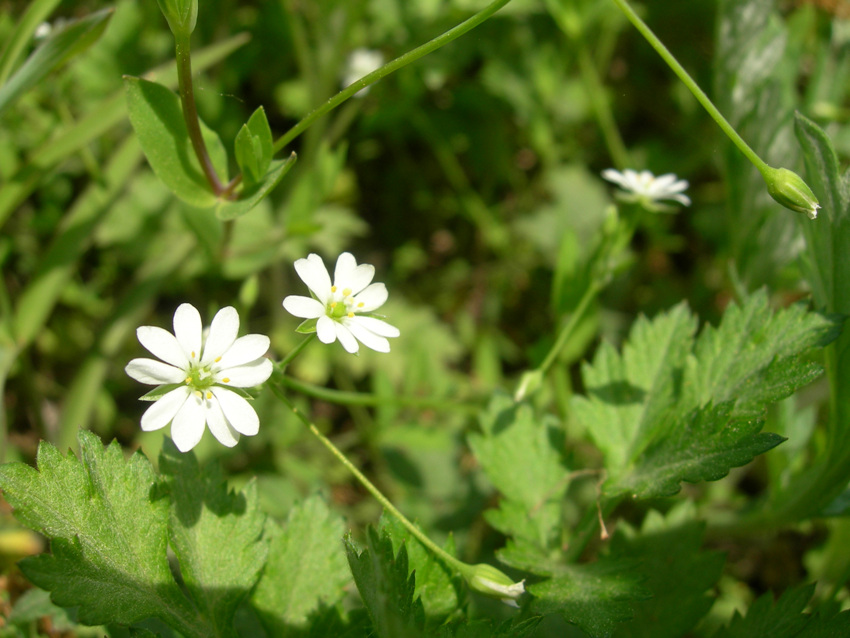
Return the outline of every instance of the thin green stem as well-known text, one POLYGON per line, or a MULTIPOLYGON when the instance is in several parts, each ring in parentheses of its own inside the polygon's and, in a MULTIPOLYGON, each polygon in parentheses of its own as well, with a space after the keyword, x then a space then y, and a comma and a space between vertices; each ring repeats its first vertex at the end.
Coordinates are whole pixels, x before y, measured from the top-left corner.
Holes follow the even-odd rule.
POLYGON ((371 407, 381 405, 427 409, 453 410, 472 413, 477 413, 478 409, 475 405, 426 397, 396 396, 380 396, 371 394, 330 389, 306 383, 290 377, 283 377, 279 379, 281 384, 303 395, 340 405, 371 407))
POLYGON ((602 287, 600 283, 596 281, 592 281, 588 287, 575 310, 568 321, 561 330, 555 342, 543 362, 538 369, 545 374, 555 361, 564 347, 570 339, 592 300, 595 299, 602 287))
POLYGON ((274 146, 275 153, 281 150, 307 129, 315 121, 347 100, 362 89, 376 82, 382 78, 434 51, 463 35, 483 22, 504 6, 511 0, 496 0, 467 20, 434 39, 406 53, 366 76, 355 82, 312 111, 294 126, 277 141, 274 146))
POLYGON ((598 532, 606 517, 610 515, 623 498, 621 497, 606 498, 600 495, 595 508, 588 508, 571 538, 567 549, 564 554, 565 561, 569 563, 575 562, 579 559, 594 535, 598 532))
POLYGON ((471 567, 452 556, 433 542, 400 512, 366 476, 324 435, 317 428, 288 398, 282 390, 272 383, 270 386, 277 397, 287 405, 290 409, 333 456, 344 466, 383 507, 388 512, 395 517, 416 538, 427 548, 439 557, 447 564, 461 573, 467 573, 471 567))
POLYGON ((312 333, 300 342, 296 347, 292 349, 282 361, 277 364, 280 371, 284 371, 289 364, 293 361, 308 344, 315 338, 316 334, 312 333))
POLYGON ((690 76, 676 59, 658 38, 633 10, 626 0, 612 0, 621 9, 631 23, 643 36, 685 85, 728 137, 766 179, 771 170, 770 168, 741 137, 714 105, 710 99, 690 76))
POLYGON ((175 49, 177 63, 178 83, 184 119, 193 148, 205 176, 214 194, 219 197, 225 190, 213 166, 201 131, 193 89, 190 50, 190 35, 175 35, 176 45, 175 49))

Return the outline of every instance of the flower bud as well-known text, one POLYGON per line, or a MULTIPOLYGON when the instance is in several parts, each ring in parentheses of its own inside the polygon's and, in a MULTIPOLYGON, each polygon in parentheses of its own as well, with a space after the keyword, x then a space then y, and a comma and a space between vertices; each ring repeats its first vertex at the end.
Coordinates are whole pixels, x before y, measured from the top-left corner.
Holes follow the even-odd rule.
POLYGON ((493 566, 486 564, 473 565, 470 573, 464 574, 470 587, 477 592, 496 598, 509 605, 515 607, 519 606, 516 601, 525 591, 524 580, 517 583, 513 582, 508 576, 493 566))
POLYGON ((793 211, 806 214, 813 221, 817 216, 817 212, 820 206, 816 197, 808 186, 799 175, 785 168, 776 169, 770 167, 763 173, 769 193, 774 200, 793 211))
POLYGON ((539 389, 542 384, 544 376, 542 370, 536 369, 534 370, 526 371, 522 376, 514 396, 514 400, 518 402, 534 394, 539 389))
POLYGON ((188 37, 193 31, 196 25, 198 10, 198 0, 157 0, 160 8, 167 20, 172 33, 176 36, 183 36, 188 37))

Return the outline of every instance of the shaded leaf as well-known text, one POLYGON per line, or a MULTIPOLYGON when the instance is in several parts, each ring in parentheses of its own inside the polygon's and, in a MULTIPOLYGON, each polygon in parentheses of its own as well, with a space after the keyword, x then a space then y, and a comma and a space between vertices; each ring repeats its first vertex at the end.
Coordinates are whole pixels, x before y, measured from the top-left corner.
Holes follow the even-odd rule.
POLYGON ((342 598, 344 587, 351 582, 351 575, 345 558, 343 542, 344 526, 342 518, 330 511, 321 496, 313 496, 292 508, 284 528, 270 522, 267 527, 271 538, 268 563, 257 588, 252 596, 252 601, 270 635, 286 635, 288 628, 307 626, 310 618, 322 605, 333 606, 342 598))
POLYGON ((236 608, 254 586, 264 565, 268 551, 268 543, 262 536, 265 516, 259 511, 255 482, 251 482, 239 494, 229 491, 218 465, 214 463, 202 470, 193 452, 181 454, 170 439, 166 439, 158 462, 172 499, 169 522, 171 546, 179 562, 181 575, 198 608, 219 629, 232 627, 236 608))
POLYGON ((294 165, 298 156, 293 152, 287 159, 272 162, 268 171, 260 182, 245 187, 240 192, 237 200, 217 200, 216 214, 219 219, 224 220, 234 219, 246 213, 262 201, 279 183, 294 165))

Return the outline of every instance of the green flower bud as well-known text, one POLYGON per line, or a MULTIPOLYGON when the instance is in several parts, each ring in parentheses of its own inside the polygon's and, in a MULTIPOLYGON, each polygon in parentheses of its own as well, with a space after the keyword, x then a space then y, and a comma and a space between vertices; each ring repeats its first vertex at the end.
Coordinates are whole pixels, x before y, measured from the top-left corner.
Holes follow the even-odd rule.
POLYGON ((774 200, 789 209, 801 213, 805 213, 813 221, 817 216, 817 212, 820 206, 816 197, 808 186, 799 175, 785 168, 776 169, 770 167, 763 173, 769 193, 774 200))
POLYGON ((534 394, 539 389, 542 384, 544 376, 542 370, 536 369, 534 370, 526 371, 522 376, 514 396, 514 400, 518 402, 534 394))
POLYGON ((192 33, 196 25, 198 10, 198 0, 157 0, 160 8, 167 20, 172 33, 176 36, 187 36, 192 33))
POLYGON ((525 591, 524 580, 517 583, 513 582, 508 576, 493 566, 486 564, 479 564, 471 567, 470 572, 464 574, 471 589, 483 594, 496 598, 513 607, 519 607, 516 601, 525 591))

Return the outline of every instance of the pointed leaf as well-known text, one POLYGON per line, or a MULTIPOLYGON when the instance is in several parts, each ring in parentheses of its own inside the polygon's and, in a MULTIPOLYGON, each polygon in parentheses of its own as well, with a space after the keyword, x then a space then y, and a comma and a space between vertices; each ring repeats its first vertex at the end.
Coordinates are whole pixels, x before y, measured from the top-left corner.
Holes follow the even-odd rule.
POLYGON ((237 162, 241 169, 246 186, 256 183, 266 174, 273 156, 273 142, 272 135, 264 109, 260 105, 242 128, 237 135, 235 142, 235 153, 237 162))
POLYGON ((38 48, 33 52, 23 64, 0 89, 0 113, 24 93, 39 83, 44 77, 70 59, 84 51, 100 38, 114 10, 110 8, 99 11, 78 20, 72 21, 54 33, 38 48))
POLYGON ((393 550, 392 543, 385 531, 381 535, 371 526, 367 531, 367 547, 360 551, 349 538, 345 540, 349 564, 359 591, 373 624, 375 634, 381 638, 415 638, 423 635, 424 621, 424 611, 421 601, 414 597, 415 584, 413 576, 409 576, 406 550, 403 546, 396 555, 393 550))
POLYGON ((298 156, 293 152, 286 160, 278 160, 271 163, 268 171, 260 182, 244 187, 239 193, 238 199, 233 201, 219 200, 217 205, 216 214, 219 219, 224 220, 234 219, 243 215, 260 203, 280 182, 294 165, 298 156))
MULTIPOLYGON (((179 98, 174 92, 159 84, 138 78, 125 76, 124 80, 129 117, 150 165, 156 174, 176 196, 190 205, 202 208, 214 207, 219 200, 213 193, 205 178, 192 146, 183 116, 179 98)), ((221 180, 227 181, 227 157, 226 152, 217 134, 201 123, 202 132, 212 164, 221 180)))

